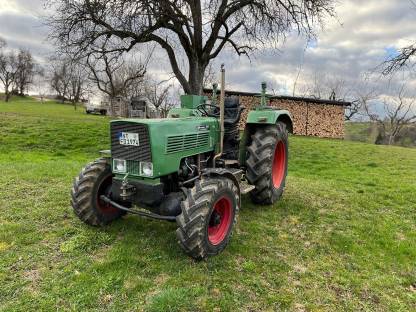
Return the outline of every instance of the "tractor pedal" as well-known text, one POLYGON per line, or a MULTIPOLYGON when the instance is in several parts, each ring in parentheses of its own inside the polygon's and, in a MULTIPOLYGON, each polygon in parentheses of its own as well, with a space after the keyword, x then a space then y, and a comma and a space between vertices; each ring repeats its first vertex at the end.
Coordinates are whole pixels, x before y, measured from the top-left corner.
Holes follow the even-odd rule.
POLYGON ((254 189, 255 189, 255 186, 254 185, 250 185, 245 182, 242 182, 240 186, 241 194, 246 194, 248 193, 254 189))

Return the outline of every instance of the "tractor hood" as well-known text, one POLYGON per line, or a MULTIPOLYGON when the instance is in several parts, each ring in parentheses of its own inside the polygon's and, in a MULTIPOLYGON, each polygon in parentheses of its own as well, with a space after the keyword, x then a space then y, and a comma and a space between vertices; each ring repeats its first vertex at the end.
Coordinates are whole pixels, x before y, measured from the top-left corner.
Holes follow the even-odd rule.
POLYGON ((157 178, 178 171, 181 159, 185 157, 215 150, 219 135, 219 126, 217 118, 207 117, 186 117, 182 118, 148 119, 121 119, 111 121, 111 145, 112 157, 114 158, 127 160, 127 164, 129 176, 136 176, 140 177, 140 162, 152 162, 153 166, 153 174, 152 178, 157 178), (131 142, 120 140, 123 135, 129 138, 133 138, 131 142))

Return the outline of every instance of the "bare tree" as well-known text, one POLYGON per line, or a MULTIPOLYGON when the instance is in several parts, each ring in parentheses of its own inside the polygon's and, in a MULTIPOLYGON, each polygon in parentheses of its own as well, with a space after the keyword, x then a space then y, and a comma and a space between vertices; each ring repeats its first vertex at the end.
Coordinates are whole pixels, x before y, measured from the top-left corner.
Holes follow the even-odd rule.
POLYGON ((369 79, 361 79, 351 88, 355 89, 351 92, 351 96, 347 99, 351 102, 350 106, 346 107, 345 112, 345 120, 350 121, 355 117, 360 116, 367 116, 366 112, 366 108, 370 103, 378 98, 379 94, 378 90, 370 85, 369 79))
POLYGON ((49 79, 51 89, 57 94, 57 98, 63 103, 67 100, 71 102, 76 110, 76 104, 80 102, 88 89, 87 73, 84 65, 80 64, 74 60, 69 58, 64 57, 62 58, 56 58, 51 61, 51 73, 49 79))
POLYGON ((19 70, 18 62, 16 53, 13 51, 7 52, 3 50, 6 44, 3 40, 1 44, 4 47, 0 51, 0 81, 2 82, 5 94, 5 101, 8 102, 10 98, 11 94, 11 88, 16 80, 17 74, 19 70))
POLYGON ((307 96, 312 97, 318 99, 326 99, 336 101, 344 101, 350 96, 352 89, 342 77, 340 77, 329 75, 322 75, 314 74, 312 78, 310 78, 308 83, 304 84, 300 91, 303 96, 307 96))
POLYGON ((53 91, 57 94, 57 97, 63 104, 68 97, 70 85, 70 76, 69 61, 62 59, 56 59, 51 62, 51 67, 50 86, 53 91))
POLYGON ((23 96, 25 92, 33 82, 33 79, 37 69, 33 58, 31 54, 28 50, 24 50, 20 49, 17 58, 17 62, 18 70, 14 84, 15 89, 19 95, 23 96))
POLYGON ((302 95, 319 99, 325 99, 335 101, 342 101, 349 102, 351 105, 346 107, 344 116, 345 120, 350 121, 359 115, 367 116, 364 106, 368 103, 377 98, 378 94, 377 90, 372 86, 366 77, 362 77, 356 81, 352 82, 347 82, 344 78, 330 75, 319 75, 315 74, 309 81, 309 82, 303 85, 303 89, 301 88, 302 95))
POLYGON ((93 53, 87 56, 86 64, 90 72, 89 79, 94 83, 95 83, 98 89, 109 96, 110 98, 114 98, 118 96, 127 96, 132 86, 137 86, 137 82, 143 79, 146 72, 147 60, 144 65, 139 61, 132 59, 127 60, 121 53, 114 53, 110 54, 106 53, 93 53))
POLYGON ((398 54, 390 57, 386 61, 382 63, 382 74, 384 75, 388 75, 393 74, 393 73, 398 71, 398 70, 407 66, 411 66, 414 58, 415 58, 416 54, 416 43, 411 44, 411 45, 404 47, 400 49, 398 54))
POLYGON ((77 103, 81 102, 89 88, 88 80, 87 76, 88 74, 85 67, 81 64, 75 62, 71 62, 69 69, 69 86, 68 91, 69 101, 74 105, 74 109, 77 110, 77 103))
POLYGON ((169 93, 173 85, 168 82, 170 81, 161 81, 159 82, 149 77, 145 83, 145 89, 144 87, 146 97, 148 98, 151 104, 155 107, 157 112, 159 112, 161 117, 166 117, 167 113, 167 109, 169 108, 168 102, 169 98, 169 93))
POLYGON ((382 131, 382 136, 386 139, 386 143, 390 145, 394 144, 396 136, 398 136, 405 126, 416 122, 416 113, 415 98, 411 98, 406 96, 405 84, 398 91, 397 96, 391 97, 384 97, 382 100, 384 110, 383 115, 378 114, 374 107, 374 103, 368 102, 365 103, 365 109, 367 114, 371 121, 378 123, 382 131))
POLYGON ((215 70, 212 62, 210 63, 209 63, 206 69, 203 79, 203 86, 206 87, 211 87, 214 82, 215 84, 216 80, 216 76, 217 72, 215 70))
POLYGON ((274 45, 289 32, 296 30, 309 36, 314 36, 313 25, 317 23, 322 24, 325 16, 334 16, 334 0, 217 0, 196 1, 182 0, 171 1, 163 0, 130 1, 126 0, 83 0, 77 1, 51 0, 57 12, 48 19, 52 30, 50 37, 64 51, 81 57, 90 51, 101 48, 103 41, 108 41, 105 51, 128 51, 138 44, 153 42, 159 45, 167 54, 172 70, 187 94, 202 94, 204 73, 207 66, 226 47, 230 47, 236 54, 249 56, 251 52, 261 45, 266 46, 274 45), (185 68, 181 68, 180 60, 183 56, 186 61, 185 68))
MULTIPOLYGON (((392 55, 378 67, 382 67, 382 74, 386 76, 393 74, 399 70, 405 67, 413 65, 413 61, 416 56, 416 40, 414 42, 400 49, 397 54, 392 55)), ((416 2, 413 0, 409 0, 412 5, 415 10, 416 8, 416 2)))

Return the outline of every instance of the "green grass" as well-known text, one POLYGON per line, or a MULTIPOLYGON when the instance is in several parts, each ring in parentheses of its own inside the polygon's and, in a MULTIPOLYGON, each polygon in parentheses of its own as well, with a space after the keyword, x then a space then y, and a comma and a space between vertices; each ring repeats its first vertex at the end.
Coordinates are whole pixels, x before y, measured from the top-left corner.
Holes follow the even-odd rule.
POLYGON ((133 216, 128 216, 104 228, 87 227, 75 217, 69 204, 69 192, 72 180, 85 163, 97 157, 97 150, 108 148, 108 118, 86 115, 80 108, 77 112, 70 106, 51 103, 41 104, 27 99, 0 105, 0 311, 67 310, 162 311, 416 311, 416 150, 343 141, 300 137, 290 137, 290 160, 287 187, 283 199, 274 206, 254 206, 246 197, 232 241, 222 254, 203 262, 195 262, 182 253, 174 238, 175 224, 146 220, 133 216))

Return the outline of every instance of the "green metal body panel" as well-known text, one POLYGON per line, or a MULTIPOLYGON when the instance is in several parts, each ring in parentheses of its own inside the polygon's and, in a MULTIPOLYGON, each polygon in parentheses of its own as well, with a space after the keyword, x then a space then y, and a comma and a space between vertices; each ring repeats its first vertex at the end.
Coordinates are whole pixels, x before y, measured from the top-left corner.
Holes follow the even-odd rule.
POLYGON ((189 117, 200 116, 201 114, 195 109, 177 108, 173 108, 169 111, 168 116, 168 118, 180 118, 189 117))
MULTIPOLYGON (((178 171, 181 159, 190 156, 212 151, 216 150, 219 139, 219 124, 217 119, 212 117, 186 117, 182 118, 146 119, 121 119, 121 120, 133 123, 147 124, 150 140, 153 168, 153 178, 164 176, 178 171)), ((129 179, 134 176, 129 173, 129 179)), ((118 174, 117 177, 122 177, 122 174, 118 174)))
POLYGON ((180 100, 181 98, 181 107, 183 108, 194 109, 199 105, 203 103, 207 100, 207 96, 188 95, 181 95, 180 100))
POLYGON ((281 116, 289 117, 291 121, 291 117, 290 114, 287 110, 267 109, 259 110, 253 110, 248 113, 247 122, 247 124, 275 124, 281 116))

